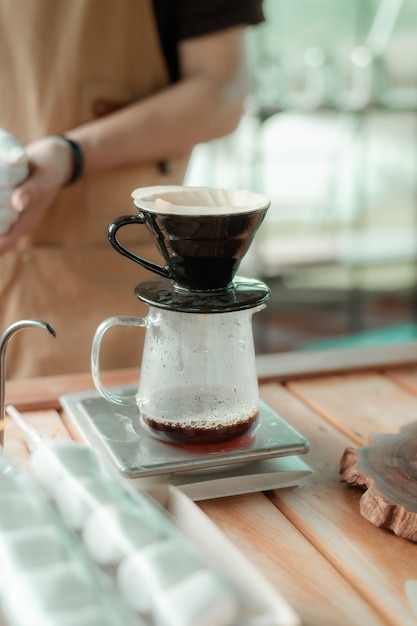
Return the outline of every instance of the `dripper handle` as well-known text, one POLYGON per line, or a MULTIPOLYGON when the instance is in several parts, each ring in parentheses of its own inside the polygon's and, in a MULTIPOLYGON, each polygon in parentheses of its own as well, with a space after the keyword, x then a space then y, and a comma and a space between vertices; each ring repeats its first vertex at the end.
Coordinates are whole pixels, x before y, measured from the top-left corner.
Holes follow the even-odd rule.
POLYGON ((172 278, 169 268, 160 266, 137 255, 133 252, 129 250, 121 244, 117 237, 117 232, 121 227, 133 224, 137 224, 141 225, 145 224, 145 219, 142 213, 139 213, 135 215, 130 215, 120 216, 110 223, 107 229, 107 237, 112 246, 120 253, 129 259, 155 273, 167 278, 172 278))
POLYGON ((132 326, 147 327, 147 322, 146 318, 131 317, 123 316, 113 316, 102 321, 96 330, 93 338, 91 354, 91 371, 94 384, 98 392, 106 399, 110 402, 121 405, 136 405, 136 396, 131 394, 122 396, 112 393, 102 382, 100 370, 100 354, 101 344, 104 336, 107 331, 114 326, 122 325, 127 326, 132 326))

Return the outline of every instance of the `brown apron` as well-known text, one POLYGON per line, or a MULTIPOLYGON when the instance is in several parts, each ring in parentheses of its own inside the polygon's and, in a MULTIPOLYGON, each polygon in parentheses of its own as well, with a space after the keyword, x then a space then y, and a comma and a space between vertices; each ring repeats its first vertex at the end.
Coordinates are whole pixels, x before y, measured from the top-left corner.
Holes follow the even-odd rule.
MULTIPOLYGON (((15 321, 30 318, 41 319, 53 325, 58 336, 54 340, 38 329, 27 329, 17 334, 9 344, 7 359, 7 376, 16 378, 57 374, 89 370, 92 338, 96 328, 104 318, 114 315, 146 316, 147 307, 134 296, 135 285, 155 276, 116 252, 106 240, 106 227, 116 216, 135 212, 130 195, 134 188, 157 184, 181 184, 189 157, 186 153, 183 158, 170 163, 170 173, 162 173, 156 164, 126 168, 87 177, 64 190, 41 224, 31 236, 20 241, 17 249, 0 257, 0 333, 15 321)), ((7 59, 0 74, 0 126, 15 134, 23 144, 48 134, 60 133, 158 91, 168 83, 168 75, 160 46, 150 0, 3 0, 0 4, 0 58, 7 59)), ((103 342, 101 369, 136 366, 140 364, 143 336, 142 329, 121 327, 110 331, 103 342)), ((144 226, 123 228, 123 241, 146 258, 161 262, 144 226)))

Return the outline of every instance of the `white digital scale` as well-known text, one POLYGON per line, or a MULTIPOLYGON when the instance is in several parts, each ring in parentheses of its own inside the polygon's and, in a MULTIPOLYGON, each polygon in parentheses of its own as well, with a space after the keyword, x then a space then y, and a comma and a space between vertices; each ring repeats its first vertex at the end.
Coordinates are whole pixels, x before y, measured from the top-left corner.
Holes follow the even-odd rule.
MULTIPOLYGON (((308 453, 309 442, 265 403, 261 400, 259 417, 253 428, 242 437, 225 443, 208 446, 193 446, 168 443, 158 439, 150 433, 145 425, 140 425, 137 433, 131 422, 135 415, 136 407, 112 404, 94 390, 62 395, 60 399, 62 407, 85 441, 114 464, 121 474, 145 488, 171 483, 193 500, 207 499, 294 486, 311 473, 311 468, 298 456, 308 453)), ((113 389, 119 395, 135 392, 130 385, 113 389)))

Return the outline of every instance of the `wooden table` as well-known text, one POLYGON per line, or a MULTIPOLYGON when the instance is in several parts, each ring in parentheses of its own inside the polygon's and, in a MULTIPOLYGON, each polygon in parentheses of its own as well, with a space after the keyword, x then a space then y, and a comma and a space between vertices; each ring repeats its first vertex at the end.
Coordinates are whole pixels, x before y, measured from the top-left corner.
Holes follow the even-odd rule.
MULTIPOLYGON (((311 449, 305 458, 314 471, 299 487, 200 502, 199 506, 262 573, 287 598, 306 626, 332 626, 417 625, 417 544, 395 536, 392 532, 375 527, 359 514, 359 500, 362 492, 339 482, 339 462, 345 447, 367 444, 372 432, 387 433, 397 432, 402 425, 417 420, 417 342, 403 345, 338 351, 258 356, 261 397, 310 441, 311 449)), ((31 423, 45 433, 77 438, 58 402, 59 395, 92 388, 91 376, 87 374, 7 382, 6 402, 19 408, 31 423)), ((13 457, 24 460, 26 453, 19 431, 9 422, 6 426, 5 449, 13 457)), ((127 384, 137 380, 138 371, 127 370, 110 373, 103 378, 107 384, 127 384)))

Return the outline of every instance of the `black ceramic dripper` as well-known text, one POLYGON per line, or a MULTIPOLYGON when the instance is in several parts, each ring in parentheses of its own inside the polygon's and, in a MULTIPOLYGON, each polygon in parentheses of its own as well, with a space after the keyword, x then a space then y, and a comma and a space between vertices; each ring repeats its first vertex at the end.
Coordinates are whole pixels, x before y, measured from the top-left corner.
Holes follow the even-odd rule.
POLYGON ((251 244, 256 233, 263 221, 270 203, 265 196, 253 192, 174 186, 170 187, 152 187, 137 189, 132 194, 138 214, 118 217, 108 226, 108 239, 115 249, 128 258, 155 273, 172 281, 175 289, 202 292, 231 289, 240 264, 251 244), (133 224, 145 225, 151 232, 156 245, 167 265, 161 266, 140 257, 122 245, 117 237, 119 228, 133 224))

